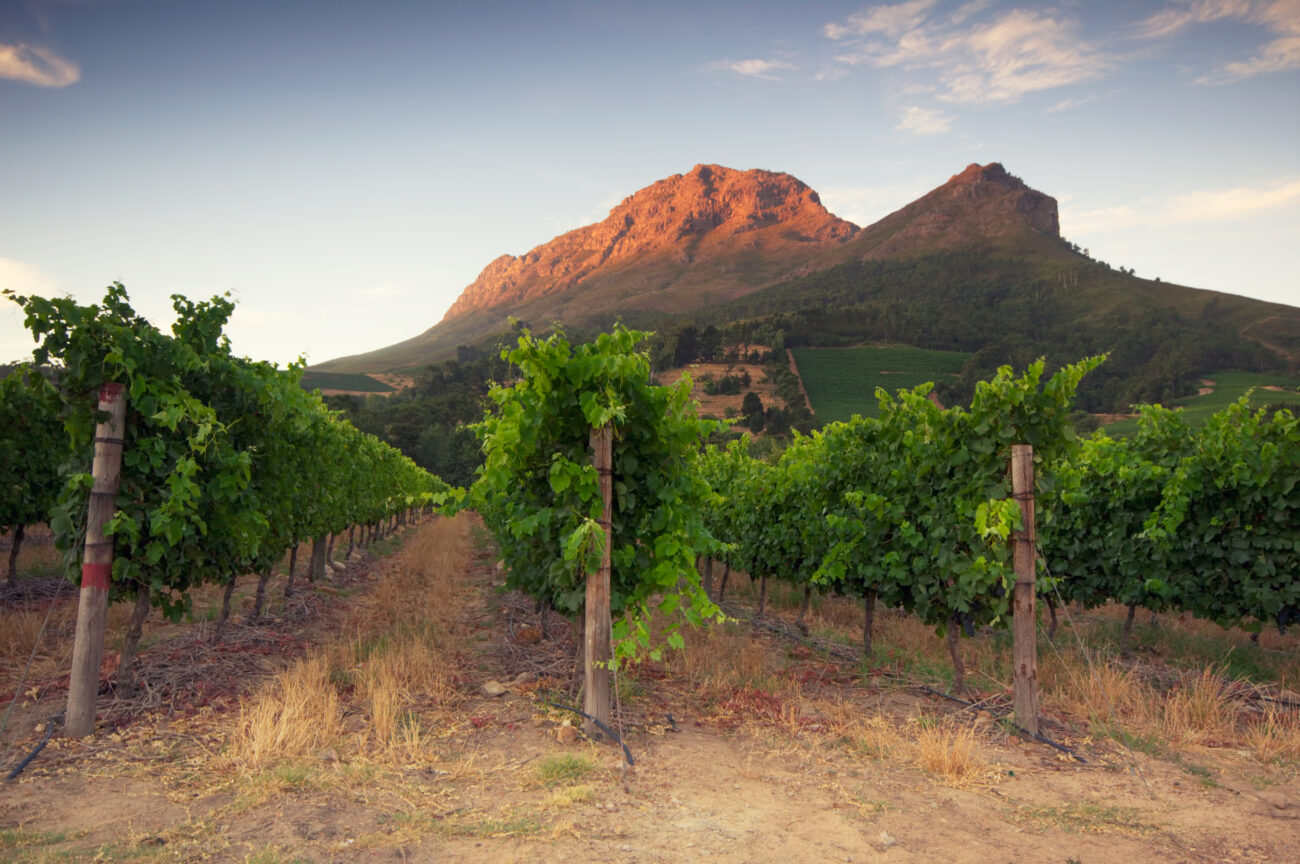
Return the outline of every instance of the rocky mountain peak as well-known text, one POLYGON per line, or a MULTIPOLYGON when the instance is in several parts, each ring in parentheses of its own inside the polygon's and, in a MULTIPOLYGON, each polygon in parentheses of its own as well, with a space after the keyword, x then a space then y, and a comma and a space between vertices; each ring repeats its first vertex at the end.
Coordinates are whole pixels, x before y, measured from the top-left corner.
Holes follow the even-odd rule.
POLYGON ((986 165, 972 164, 926 195, 863 230, 858 244, 866 250, 863 257, 876 258, 895 257, 933 249, 986 244, 1004 239, 1037 234, 1059 239, 1058 207, 1055 199, 1035 190, 994 162, 986 165))
POLYGON ((1008 173, 1000 163, 994 162, 984 166, 974 163, 970 164, 960 173, 952 176, 949 180, 947 185, 973 185, 983 183, 998 183, 1011 188, 1023 189, 1028 187, 1018 178, 1008 173))
POLYGON ((640 258, 667 256, 685 266, 711 254, 723 254, 741 247, 752 249, 791 244, 805 247, 844 242, 855 234, 858 227, 827 212, 815 191, 788 174, 758 170, 741 171, 714 164, 698 164, 690 172, 665 178, 625 198, 602 222, 571 231, 520 256, 504 255, 492 262, 464 292, 443 318, 447 321, 476 310, 524 302, 561 291, 640 258))

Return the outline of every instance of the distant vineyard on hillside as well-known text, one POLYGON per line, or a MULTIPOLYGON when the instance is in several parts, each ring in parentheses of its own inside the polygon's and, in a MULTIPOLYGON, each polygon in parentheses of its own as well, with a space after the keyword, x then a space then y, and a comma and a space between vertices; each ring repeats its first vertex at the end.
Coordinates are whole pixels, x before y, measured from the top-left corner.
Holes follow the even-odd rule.
POLYGON ((337 373, 317 371, 305 371, 300 384, 306 390, 321 390, 378 393, 393 392, 395 388, 366 374, 356 373, 337 373))
MULTIPOLYGON (((1300 413, 1300 378, 1274 374, 1243 372, 1220 372, 1211 374, 1204 380, 1203 393, 1173 401, 1168 407, 1182 409, 1185 419, 1194 426, 1199 424, 1250 392, 1250 407, 1257 409, 1272 406, 1284 406, 1296 413, 1300 413)), ((1135 417, 1106 425, 1104 430, 1111 435, 1130 435, 1137 431, 1138 422, 1135 417)))
POLYGON ((835 421, 847 421, 854 413, 869 417, 878 416, 878 406, 874 391, 882 386, 891 394, 902 388, 910 389, 921 384, 959 375, 964 364, 970 355, 963 352, 936 351, 907 347, 863 347, 849 348, 797 348, 792 351, 819 425, 835 421))

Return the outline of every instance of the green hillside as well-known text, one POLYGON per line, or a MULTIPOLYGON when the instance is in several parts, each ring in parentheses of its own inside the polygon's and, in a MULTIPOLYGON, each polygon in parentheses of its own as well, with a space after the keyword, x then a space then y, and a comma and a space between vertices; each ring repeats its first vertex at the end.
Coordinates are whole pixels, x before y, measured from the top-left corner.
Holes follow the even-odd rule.
POLYGON ((307 370, 303 376, 300 383, 305 390, 332 390, 371 393, 382 393, 393 392, 395 388, 368 375, 357 373, 344 373, 307 370))
POLYGON ((1003 258, 966 249, 901 260, 852 262, 781 283, 692 316, 698 324, 714 323, 730 341, 764 343, 778 334, 785 347, 822 347, 869 342, 913 345, 920 348, 971 353, 959 379, 939 384, 938 393, 945 402, 967 402, 975 381, 988 378, 1004 363, 1020 368, 1043 356, 1052 368, 1093 354, 1108 353, 1109 361, 1085 378, 1079 392, 1079 407, 1094 412, 1121 412, 1137 402, 1167 402, 1196 392, 1197 381, 1213 370, 1237 368, 1286 373, 1289 360, 1241 332, 1262 319, 1273 319, 1286 332, 1300 329, 1300 309, 1141 279, 1070 252, 1056 258, 1003 258))
POLYGON ((957 379, 970 355, 962 352, 937 351, 905 347, 880 347, 860 346, 848 348, 795 348, 793 354, 818 424, 847 420, 854 414, 873 416, 878 415, 878 402, 874 392, 879 386, 892 394, 901 389, 910 389, 923 383, 957 379))
MULTIPOLYGON (((1250 391, 1250 405, 1256 408, 1271 406, 1283 406, 1300 415, 1300 377, 1244 372, 1218 372, 1206 376, 1206 380, 1214 382, 1212 392, 1182 398, 1169 403, 1169 407, 1183 409, 1185 417, 1192 423, 1201 423, 1250 391), (1265 387, 1283 387, 1287 392, 1269 389, 1265 387)), ((1137 419, 1126 419, 1105 426, 1105 431, 1112 436, 1132 435, 1137 429, 1137 419)))

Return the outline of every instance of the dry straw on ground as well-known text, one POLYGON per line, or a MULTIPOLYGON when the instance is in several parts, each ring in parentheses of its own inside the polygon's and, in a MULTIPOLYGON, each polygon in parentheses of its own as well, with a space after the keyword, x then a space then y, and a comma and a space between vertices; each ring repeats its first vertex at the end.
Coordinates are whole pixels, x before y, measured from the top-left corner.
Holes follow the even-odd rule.
POLYGON ((914 735, 915 762, 922 768, 952 786, 963 786, 978 782, 986 772, 987 762, 981 754, 978 740, 972 727, 946 723, 931 725, 922 725, 914 735))
POLYGON ((470 554, 466 516, 453 520, 440 519, 422 529, 383 571, 378 584, 360 600, 344 624, 342 636, 314 651, 242 702, 229 753, 235 766, 257 771, 275 763, 316 754, 328 748, 353 756, 379 757, 398 762, 418 761, 424 752, 424 727, 437 712, 455 703, 456 649, 466 589, 459 578, 466 568, 470 554), (344 724, 345 711, 363 717, 361 724, 344 724))
POLYGON ((273 762, 310 755, 333 742, 341 732, 341 712, 339 694, 330 679, 329 665, 324 655, 315 655, 298 662, 291 668, 273 677, 254 698, 243 705, 232 744, 234 759, 250 769, 260 769, 273 762))
MULTIPOLYGON (((1122 657, 1108 641, 1125 611, 1117 606, 1070 617, 1069 626, 1040 650, 1038 678, 1043 713, 1066 724, 1061 734, 1079 733, 1105 739, 1122 748, 1139 748, 1150 753, 1186 754, 1231 744, 1253 753, 1261 763, 1293 760, 1300 737, 1300 712, 1258 699, 1260 688, 1234 676, 1222 660, 1199 667, 1180 656, 1174 646, 1163 650, 1183 666, 1149 656, 1122 657)), ((703 694, 717 696, 743 687, 756 688, 781 701, 809 700, 783 673, 783 662, 744 624, 734 623, 687 634, 687 649, 670 666, 703 694)), ((926 684, 944 691, 950 662, 943 641, 917 619, 880 609, 875 616, 875 647, 863 676, 890 682, 926 684)), ((1207 622, 1170 619, 1164 626, 1143 622, 1144 638, 1178 647, 1190 642, 1200 655, 1226 657, 1248 645, 1277 668, 1281 687, 1289 687, 1298 670, 1272 659, 1295 649, 1275 633, 1263 633, 1254 644, 1247 633, 1225 630, 1207 622)), ((967 670, 985 696, 1006 709, 1010 691, 1009 646, 995 636, 960 640, 967 670)), ((840 722, 838 728, 866 752, 916 755, 923 742, 926 750, 951 754, 962 742, 923 728, 925 741, 909 733, 906 740, 860 724, 840 722)), ((861 632, 862 605, 853 598, 818 597, 806 619, 812 632, 838 641, 861 632)), ((782 585, 771 585, 768 596, 768 621, 789 621, 802 599, 800 593, 782 585)), ((731 574, 726 598, 754 606, 758 588, 743 574, 731 574)), ((804 733, 801 723, 767 723, 804 733)), ((823 713, 834 714, 834 708, 814 698, 813 702, 823 713)), ((973 712, 954 709, 965 723, 973 722, 973 712)))

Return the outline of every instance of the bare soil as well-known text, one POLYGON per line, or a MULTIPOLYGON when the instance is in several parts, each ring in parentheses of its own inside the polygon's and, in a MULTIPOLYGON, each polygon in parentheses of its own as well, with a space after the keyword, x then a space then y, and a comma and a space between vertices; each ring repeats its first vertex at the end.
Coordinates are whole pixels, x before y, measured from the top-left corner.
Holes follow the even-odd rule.
MULTIPOLYGON (((1049 730, 1088 761, 1018 737, 953 703, 890 678, 862 681, 855 666, 788 641, 765 627, 742 634, 755 662, 801 684, 801 699, 778 695, 789 690, 701 685, 684 660, 645 665, 626 675, 623 726, 634 768, 610 745, 571 739, 567 712, 541 704, 541 697, 564 699, 573 632, 552 615, 543 638, 529 602, 504 592, 493 558, 481 551, 461 569, 473 590, 461 613, 466 636, 456 705, 419 714, 431 743, 417 758, 383 761, 341 747, 259 773, 232 769, 225 758, 238 705, 265 678, 244 665, 223 699, 175 701, 113 718, 85 742, 57 738, 16 781, 0 784, 0 859, 18 861, 83 860, 385 862, 819 862, 1294 862, 1300 830, 1300 785, 1294 765, 1263 765, 1232 747, 1204 748, 1174 760, 1154 758, 1061 726, 1049 730), (980 768, 948 782, 900 753, 872 753, 844 736, 844 716, 879 717, 905 737, 928 723, 975 727, 980 768), (577 777, 548 783, 537 770, 569 756, 578 766, 577 777), (488 680, 512 682, 504 696, 488 697, 479 688, 488 680)), ((403 558, 355 561, 328 591, 311 591, 315 608, 281 616, 260 628, 280 635, 266 666, 282 665, 332 637, 345 607, 403 558)), ((198 650, 206 624, 158 630, 141 658, 146 677, 167 678, 167 665, 198 650)), ((3 740, 23 754, 41 738, 40 719, 58 709, 58 687, 19 710, 3 740)))
POLYGON ((734 416, 739 416, 745 392, 753 390, 760 398, 764 406, 786 407, 784 401, 776 396, 774 385, 764 380, 764 369, 760 364, 738 363, 733 364, 719 363, 694 363, 683 369, 668 370, 659 375, 659 383, 665 386, 673 386, 685 374, 689 374, 692 380, 692 399, 698 403, 701 416, 721 419, 725 417, 728 408, 733 409, 734 416), (735 395, 709 394, 704 391, 704 377, 711 375, 715 381, 721 381, 727 374, 739 376, 744 372, 748 372, 752 383, 735 395))

